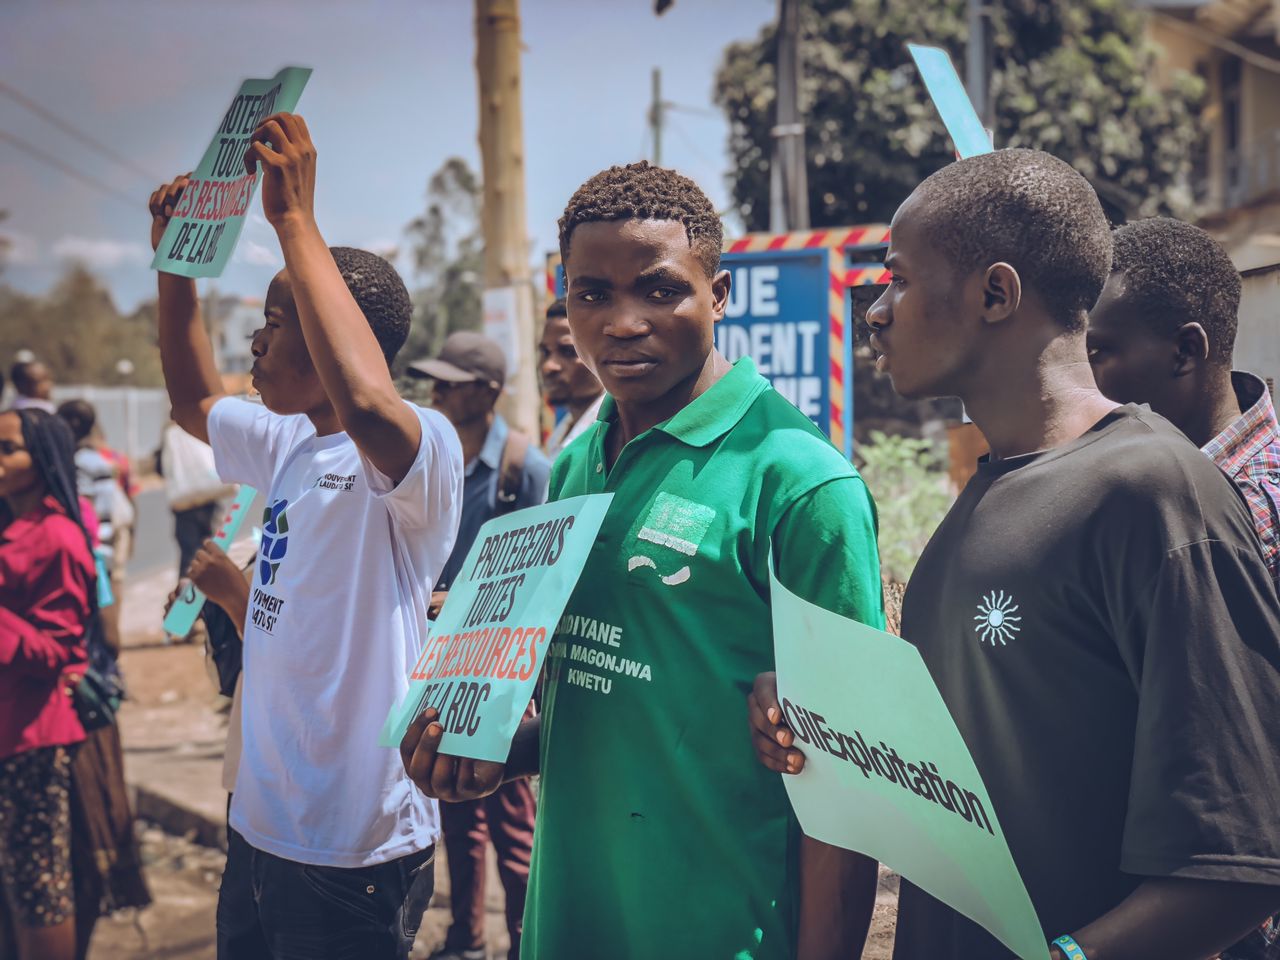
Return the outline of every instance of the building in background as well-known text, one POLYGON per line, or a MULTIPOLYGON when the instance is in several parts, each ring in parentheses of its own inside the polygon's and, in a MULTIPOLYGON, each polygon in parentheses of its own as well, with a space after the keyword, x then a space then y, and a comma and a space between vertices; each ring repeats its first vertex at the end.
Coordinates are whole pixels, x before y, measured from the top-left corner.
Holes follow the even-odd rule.
POLYGON ((1207 89, 1202 115, 1206 133, 1192 186, 1201 215, 1200 224, 1218 237, 1242 271, 1280 262, 1280 0, 1212 0, 1208 2, 1165 2, 1141 2, 1151 12, 1149 32, 1160 51, 1158 69, 1164 76, 1180 69, 1202 77, 1207 89))
POLYGON ((203 306, 208 318, 218 368, 224 375, 237 376, 247 375, 253 361, 251 343, 254 332, 263 325, 263 300, 255 298, 213 295, 205 298, 203 306))
POLYGON ((1196 158, 1195 199, 1200 212, 1198 223, 1221 241, 1245 277, 1234 365, 1259 375, 1268 383, 1274 400, 1276 382, 1280 380, 1280 0, 1212 0, 1208 2, 1171 2, 1141 3, 1151 11, 1149 34, 1160 50, 1158 69, 1165 75, 1181 69, 1201 76, 1207 87, 1202 117, 1206 130, 1201 154, 1196 158))

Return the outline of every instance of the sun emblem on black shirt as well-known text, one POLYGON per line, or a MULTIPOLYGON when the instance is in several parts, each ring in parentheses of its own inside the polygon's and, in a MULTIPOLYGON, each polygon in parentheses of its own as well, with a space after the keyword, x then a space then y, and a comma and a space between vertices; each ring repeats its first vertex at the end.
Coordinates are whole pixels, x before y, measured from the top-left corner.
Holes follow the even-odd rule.
POLYGON ((977 608, 979 612, 974 618, 977 623, 976 630, 980 639, 985 642, 989 642, 994 646, 997 640, 1004 646, 1021 628, 1017 625, 1022 618, 1016 615, 1020 605, 1015 604, 1011 595, 1007 595, 1002 590, 998 592, 993 590, 980 601, 977 608))

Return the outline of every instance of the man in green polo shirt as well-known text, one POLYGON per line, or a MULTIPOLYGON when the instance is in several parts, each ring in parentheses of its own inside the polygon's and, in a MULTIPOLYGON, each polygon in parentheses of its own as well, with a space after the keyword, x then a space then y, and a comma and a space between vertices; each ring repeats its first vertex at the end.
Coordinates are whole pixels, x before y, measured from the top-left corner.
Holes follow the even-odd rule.
POLYGON ((779 778, 759 766, 741 729, 742 704, 756 674, 774 664, 769 589, 770 558, 784 584, 813 602, 877 627, 884 625, 873 502, 855 470, 803 416, 769 386, 748 358, 732 365, 714 349, 713 327, 724 315, 731 279, 719 266, 721 223, 698 186, 674 172, 641 163, 600 172, 574 194, 560 222, 560 244, 568 282, 568 317, 577 349, 608 391, 596 424, 559 455, 550 480, 552 499, 613 491, 614 501, 549 651, 544 715, 518 732, 506 767, 437 755, 441 730, 430 711, 412 725, 401 748, 408 771, 425 793, 445 799, 474 796, 509 778, 541 769, 542 787, 523 943, 526 958, 762 958, 817 957, 854 927, 865 935, 875 888, 875 863, 801 837, 779 778), (850 884, 859 891, 856 905, 832 899, 850 884))

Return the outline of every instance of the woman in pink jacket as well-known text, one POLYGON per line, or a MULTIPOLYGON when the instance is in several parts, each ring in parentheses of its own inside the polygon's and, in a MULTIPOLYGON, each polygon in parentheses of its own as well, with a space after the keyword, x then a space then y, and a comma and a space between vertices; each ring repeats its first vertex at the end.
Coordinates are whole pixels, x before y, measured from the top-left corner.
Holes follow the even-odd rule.
POLYGON ((72 960, 76 951, 70 840, 71 749, 86 738, 74 705, 73 690, 85 670, 87 626, 94 615, 95 565, 76 492, 73 437, 62 420, 37 408, 0 413, 0 836, 0 953, 6 953, 4 940, 10 940, 20 960, 72 960))

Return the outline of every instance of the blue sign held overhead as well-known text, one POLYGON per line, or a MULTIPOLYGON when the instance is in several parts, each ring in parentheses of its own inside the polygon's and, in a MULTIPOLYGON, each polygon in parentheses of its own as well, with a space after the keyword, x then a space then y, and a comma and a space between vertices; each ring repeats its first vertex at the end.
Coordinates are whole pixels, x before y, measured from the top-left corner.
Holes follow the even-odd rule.
POLYGON ((984 127, 947 52, 941 48, 909 43, 908 48, 921 74, 927 89, 954 144, 957 152, 961 158, 992 152, 993 147, 990 136, 984 127))

